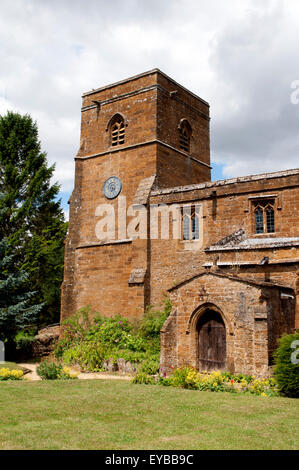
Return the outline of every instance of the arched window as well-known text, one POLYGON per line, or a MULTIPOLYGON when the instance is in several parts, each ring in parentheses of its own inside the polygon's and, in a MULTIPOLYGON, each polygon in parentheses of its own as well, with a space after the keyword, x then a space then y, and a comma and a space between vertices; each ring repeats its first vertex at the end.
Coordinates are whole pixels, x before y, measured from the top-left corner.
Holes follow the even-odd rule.
POLYGON ((268 233, 275 232, 274 217, 274 210, 272 205, 268 205, 265 209, 266 209, 266 219, 267 231, 268 233))
POLYGON ((189 206, 184 206, 181 213, 182 217, 182 225, 183 231, 182 229, 183 240, 199 240, 199 217, 198 208, 194 205, 189 206))
POLYGON ((186 119, 182 119, 178 127, 179 133, 179 145, 180 149, 188 153, 190 153, 190 143, 192 131, 191 127, 189 123, 186 119))
POLYGON ((259 234, 264 233, 275 233, 275 223, 274 204, 274 200, 266 200, 264 201, 260 201, 256 203, 254 208, 255 228, 255 233, 259 234))
POLYGON ((190 238, 190 217, 186 214, 184 214, 182 218, 183 226, 183 240, 189 240, 190 238))
POLYGON ((257 234, 262 233, 264 233, 264 229, 263 214, 263 209, 261 206, 257 206, 255 209, 255 226, 256 230, 255 230, 257 234))
POLYGON ((194 207, 193 210, 191 213, 191 223, 192 235, 192 239, 199 239, 199 217, 194 207))
POLYGON ((110 123, 110 145, 112 146, 116 146, 124 144, 125 140, 125 123, 123 118, 120 114, 116 114, 111 120, 110 123))

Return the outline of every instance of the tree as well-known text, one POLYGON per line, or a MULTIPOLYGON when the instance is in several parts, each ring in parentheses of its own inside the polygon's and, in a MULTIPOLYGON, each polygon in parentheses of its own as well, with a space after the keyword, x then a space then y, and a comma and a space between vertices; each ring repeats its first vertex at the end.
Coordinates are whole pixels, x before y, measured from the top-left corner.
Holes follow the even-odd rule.
POLYGON ((31 305, 43 303, 43 308, 39 315, 38 324, 50 323, 59 320, 60 300, 60 286, 63 275, 63 261, 64 253, 63 244, 67 228, 60 202, 56 200, 59 190, 59 184, 51 184, 51 180, 55 166, 48 166, 46 153, 41 151, 37 125, 28 114, 23 116, 17 113, 9 112, 4 116, 0 116, 0 191, 2 195, 0 202, 0 239, 7 238, 9 244, 14 250, 14 264, 18 269, 26 271, 28 275, 26 280, 27 292, 35 292, 28 301, 31 305))
POLYGON ((42 305, 30 305, 30 301, 34 294, 33 292, 26 292, 26 282, 29 275, 24 271, 16 271, 14 260, 15 256, 12 252, 12 248, 9 245, 8 240, 5 238, 0 241, 0 341, 6 341, 10 344, 14 338, 18 330, 36 321, 37 315, 42 310, 42 305))
POLYGON ((274 377, 277 383, 279 389, 282 394, 290 397, 299 398, 299 332, 295 332, 295 333, 282 336, 279 340, 279 344, 277 349, 274 354, 275 360, 274 377))

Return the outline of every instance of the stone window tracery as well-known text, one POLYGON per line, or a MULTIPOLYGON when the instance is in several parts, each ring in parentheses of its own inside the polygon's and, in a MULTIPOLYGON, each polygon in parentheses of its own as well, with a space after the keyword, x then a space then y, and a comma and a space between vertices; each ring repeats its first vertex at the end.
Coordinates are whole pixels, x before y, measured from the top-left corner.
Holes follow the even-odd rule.
POLYGON ((275 233, 275 219, 274 204, 274 200, 266 200, 264 201, 258 201, 254 203, 254 226, 256 234, 269 233, 275 233))
POLYGON ((186 119, 182 119, 178 127, 179 133, 179 145, 180 149, 188 153, 190 153, 190 143, 192 131, 191 127, 189 123, 186 119))
POLYGON ((182 213, 181 211, 182 217, 182 236, 183 240, 198 240, 199 238, 199 215, 197 211, 195 206, 186 206, 182 208, 182 213))
POLYGON ((123 118, 120 114, 116 114, 112 119, 110 123, 110 145, 113 146, 123 145, 125 142, 125 123, 123 118))

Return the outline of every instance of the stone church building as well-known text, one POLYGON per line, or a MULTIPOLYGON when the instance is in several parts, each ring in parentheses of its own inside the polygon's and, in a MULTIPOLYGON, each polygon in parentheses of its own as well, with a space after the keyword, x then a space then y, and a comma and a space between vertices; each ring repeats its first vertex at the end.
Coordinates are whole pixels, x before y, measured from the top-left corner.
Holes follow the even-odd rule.
POLYGON ((299 323, 299 221, 299 169, 289 170, 211 182, 209 123, 209 104, 157 69, 136 76, 83 94, 80 147, 75 159, 75 185, 70 200, 70 223, 65 248, 65 272, 62 287, 62 321, 87 304, 104 316, 120 314, 131 319, 142 315, 146 306, 159 303, 165 294, 172 299, 172 311, 161 330, 161 369, 166 372, 172 367, 190 365, 200 369, 223 369, 266 376, 279 337, 284 333, 291 333, 299 323))

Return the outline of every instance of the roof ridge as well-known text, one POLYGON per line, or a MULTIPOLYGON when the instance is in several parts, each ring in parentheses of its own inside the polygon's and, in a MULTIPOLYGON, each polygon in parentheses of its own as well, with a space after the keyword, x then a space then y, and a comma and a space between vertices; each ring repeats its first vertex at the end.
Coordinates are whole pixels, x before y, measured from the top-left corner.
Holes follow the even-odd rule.
POLYGON ((171 292, 188 283, 195 279, 205 275, 212 275, 212 276, 228 278, 237 282, 241 282, 258 286, 263 287, 276 288, 289 290, 293 291, 293 288, 279 284, 266 281, 253 280, 253 279, 236 276, 225 273, 223 273, 212 271, 207 271, 205 270, 191 277, 168 289, 168 292, 171 292))
POLYGON ((188 185, 184 185, 158 189, 153 190, 151 194, 154 195, 165 194, 173 192, 192 191, 192 190, 210 188, 216 186, 224 186, 228 184, 247 182, 270 178, 289 176, 299 174, 299 168, 293 168, 295 169, 282 170, 274 172, 262 173, 251 175, 237 177, 219 180, 214 181, 210 181, 188 185))

